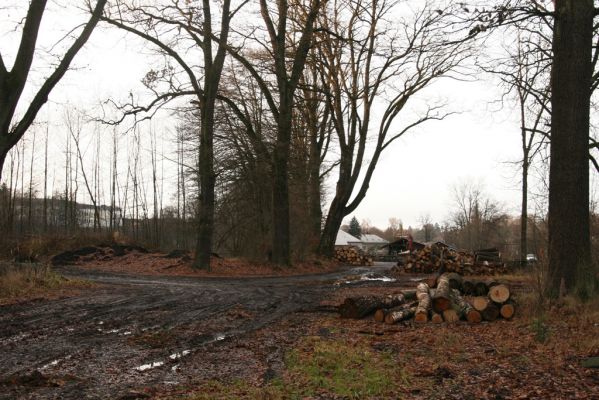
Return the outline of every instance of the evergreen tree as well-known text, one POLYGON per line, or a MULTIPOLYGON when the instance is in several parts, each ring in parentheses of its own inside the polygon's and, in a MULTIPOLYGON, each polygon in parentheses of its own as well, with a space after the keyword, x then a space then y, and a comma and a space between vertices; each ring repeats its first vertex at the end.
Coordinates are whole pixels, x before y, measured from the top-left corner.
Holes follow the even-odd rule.
POLYGON ((355 216, 353 216, 349 224, 349 233, 353 236, 359 238, 361 237, 361 228, 360 224, 355 216))

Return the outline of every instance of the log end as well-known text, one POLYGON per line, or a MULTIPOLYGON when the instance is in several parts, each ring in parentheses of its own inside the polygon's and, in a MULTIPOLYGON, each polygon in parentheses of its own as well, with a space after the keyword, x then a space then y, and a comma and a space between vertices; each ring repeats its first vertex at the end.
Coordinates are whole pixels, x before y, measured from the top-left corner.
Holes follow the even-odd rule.
POLYGON ((489 290, 489 291, 488 295, 491 300, 497 303, 502 303, 506 302, 509 298, 510 297, 510 293, 509 289, 506 285, 500 284, 492 286, 489 290))
POLYGON ((437 324, 441 323, 443 322, 443 318, 441 314, 435 313, 433 313, 431 317, 431 322, 437 324))
POLYGON ((514 316, 515 312, 515 308, 513 304, 505 304, 501 306, 500 310, 500 314, 503 318, 507 319, 511 319, 514 316))
POLYGON ((375 321, 381 323, 385 321, 385 310, 383 309, 379 309, 375 312, 374 317, 375 321))
POLYGON ((443 312, 443 318, 445 322, 452 323, 459 321, 459 316, 457 312, 453 309, 452 310, 451 308, 444 311, 443 312))
POLYGON ((414 319, 415 322, 418 323, 424 323, 428 322, 428 313, 422 312, 420 313, 416 313, 414 319))
POLYGON ((472 309, 466 314, 466 318, 469 323, 479 323, 482 321, 482 317, 480 312, 476 310, 472 309))

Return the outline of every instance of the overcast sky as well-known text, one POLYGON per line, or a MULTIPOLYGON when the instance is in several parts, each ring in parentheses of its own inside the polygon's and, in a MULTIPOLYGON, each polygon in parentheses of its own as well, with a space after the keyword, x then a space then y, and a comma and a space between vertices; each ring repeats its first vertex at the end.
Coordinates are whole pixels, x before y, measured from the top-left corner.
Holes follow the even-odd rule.
MULTIPOLYGON (((519 125, 517 115, 510 107, 496 104, 502 94, 493 81, 483 79, 475 82, 442 81, 429 89, 430 98, 445 97, 451 109, 461 112, 442 121, 430 122, 407 134, 388 148, 381 158, 366 198, 353 214, 360 220, 367 219, 371 224, 384 229, 390 217, 400 218, 406 226, 418 226, 420 217, 429 213, 433 221, 441 222, 447 219, 453 206, 451 191, 452 185, 467 180, 481 182, 489 196, 501 202, 508 213, 517 214, 520 200, 520 181, 518 168, 513 163, 520 158, 519 125)), ((126 99, 130 91, 136 93, 141 90, 140 80, 149 68, 150 51, 141 49, 139 41, 123 38, 123 34, 105 28, 95 31, 85 49, 76 60, 76 69, 69 72, 50 97, 52 104, 41 112, 40 120, 52 120, 56 127, 60 125, 60 116, 52 114, 60 109, 55 105, 69 102, 89 111, 97 111, 97 105, 106 98, 126 99)), ((57 34, 47 34, 58 27, 63 30, 77 22, 76 17, 65 18, 65 14, 49 13, 44 21, 42 41, 47 47, 56 40, 57 34)), ((15 45, 15 34, 6 33, 16 16, 14 12, 1 23, 0 49, 5 57, 15 45)), ((161 132, 172 132, 176 123, 163 113, 153 125, 161 132)), ((334 176, 327 181, 326 190, 330 195, 334 189, 334 176)), ((64 141, 58 141, 53 151, 59 154, 64 141)), ((170 149, 171 136, 165 138, 166 147, 170 149)), ((36 71, 43 74, 43 68, 36 71)))

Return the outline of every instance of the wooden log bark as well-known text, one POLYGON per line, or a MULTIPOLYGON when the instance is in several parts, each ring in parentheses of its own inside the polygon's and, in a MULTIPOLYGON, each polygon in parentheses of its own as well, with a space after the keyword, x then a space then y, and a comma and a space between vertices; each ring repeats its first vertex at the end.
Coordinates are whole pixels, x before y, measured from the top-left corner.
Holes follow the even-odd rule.
POLYGON ((417 287, 416 292, 416 296, 418 303, 415 313, 415 322, 424 323, 428 321, 428 317, 431 306, 431 299, 429 290, 430 290, 429 286, 425 283, 420 283, 417 287))
POLYGON ((487 284, 483 282, 476 282, 475 285, 474 290, 474 294, 478 296, 486 296, 488 293, 488 289, 489 291, 487 284))
POLYGON ((376 322, 385 322, 385 318, 389 313, 397 311, 400 311, 406 308, 408 308, 412 305, 409 303, 404 303, 398 306, 386 309, 379 309, 375 311, 374 318, 376 322))
POLYGON ((439 277, 435 294, 432 298, 432 306, 434 311, 441 313, 451 307, 449 277, 445 274, 439 277))
POLYGON ((474 288, 475 286, 473 282, 468 280, 463 280, 462 285, 462 291, 464 295, 473 295, 474 293, 474 288))
POLYGON ((471 323, 477 323, 481 322, 481 317, 480 312, 476 310, 463 298, 458 290, 453 289, 451 293, 451 299, 454 306, 460 318, 465 319, 471 323))
POLYGON ((493 302, 501 304, 506 302, 510 296, 510 290, 506 285, 502 284, 498 284, 490 287, 488 295, 493 302))
POLYGON ((387 309, 404 303, 406 299, 404 293, 384 296, 363 296, 346 298, 344 302, 340 305, 339 310, 341 317, 346 318, 360 319, 375 312, 378 309, 387 309))
POLYGON ((460 291, 462 290, 463 280, 462 276, 460 274, 453 272, 447 274, 449 280, 449 284, 451 289, 456 289, 460 291))
POLYGON ((415 305, 414 307, 405 308, 397 311, 393 311, 388 313, 385 317, 385 324, 393 324, 405 320, 412 318, 414 316, 416 309, 415 305))

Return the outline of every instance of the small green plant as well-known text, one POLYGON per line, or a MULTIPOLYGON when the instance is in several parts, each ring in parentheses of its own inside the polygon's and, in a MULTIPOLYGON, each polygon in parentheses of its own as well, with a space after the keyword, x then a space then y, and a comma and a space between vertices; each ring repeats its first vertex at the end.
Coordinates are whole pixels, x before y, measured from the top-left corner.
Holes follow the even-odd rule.
POLYGON ((545 317, 533 318, 531 325, 531 329, 535 336, 535 341, 542 343, 546 343, 550 335, 550 331, 548 326, 545 322, 545 317))

